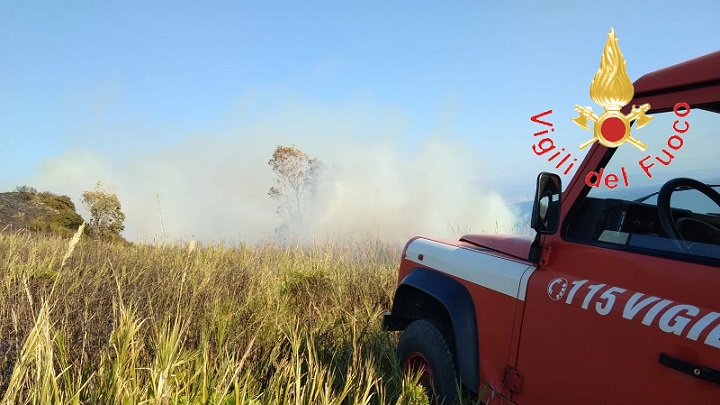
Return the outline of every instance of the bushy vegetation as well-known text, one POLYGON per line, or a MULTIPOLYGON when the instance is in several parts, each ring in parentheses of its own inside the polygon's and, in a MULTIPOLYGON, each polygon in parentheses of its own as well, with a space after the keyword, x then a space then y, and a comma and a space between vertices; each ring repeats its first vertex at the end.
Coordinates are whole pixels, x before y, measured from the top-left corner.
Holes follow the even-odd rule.
POLYGON ((198 246, 192 244, 171 246, 128 245, 81 239, 67 260, 68 240, 26 232, 0 234, 0 395, 3 403, 94 403, 231 404, 352 404, 423 403, 428 401, 412 378, 402 378, 394 354, 397 336, 381 331, 381 313, 389 308, 397 277, 398 248, 375 243, 335 244, 308 247, 252 246, 198 246))
POLYGON ((93 238, 108 241, 119 241, 124 240, 120 234, 124 229, 124 225, 125 215, 122 211, 120 202, 116 194, 103 190, 103 182, 97 182, 94 190, 89 190, 82 193, 81 200, 86 209, 90 212, 90 218, 88 232, 93 238))
POLYGON ((49 208, 30 220, 29 230, 65 237, 71 236, 83 221, 83 218, 76 211, 75 205, 69 197, 64 195, 59 195, 49 192, 44 192, 40 193, 32 187, 24 186, 20 186, 16 188, 25 201, 44 206, 49 208))

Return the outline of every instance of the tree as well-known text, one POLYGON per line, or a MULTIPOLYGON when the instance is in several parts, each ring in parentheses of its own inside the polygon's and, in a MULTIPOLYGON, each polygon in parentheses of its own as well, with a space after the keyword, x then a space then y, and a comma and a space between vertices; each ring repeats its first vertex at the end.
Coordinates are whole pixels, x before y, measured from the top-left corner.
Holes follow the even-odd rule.
POLYGON ((268 163, 276 175, 273 186, 269 190, 268 195, 279 203, 277 212, 287 220, 283 227, 293 228, 303 223, 303 208, 308 199, 316 190, 322 169, 322 162, 316 157, 311 157, 301 150, 294 146, 283 146, 279 145, 276 149, 268 163))
POLYGON ((81 196, 82 202, 91 215, 89 232, 93 237, 104 240, 110 240, 121 239, 120 232, 124 230, 124 224, 125 215, 121 210, 121 205, 117 196, 102 189, 103 183, 97 181, 95 191, 84 191, 81 196))

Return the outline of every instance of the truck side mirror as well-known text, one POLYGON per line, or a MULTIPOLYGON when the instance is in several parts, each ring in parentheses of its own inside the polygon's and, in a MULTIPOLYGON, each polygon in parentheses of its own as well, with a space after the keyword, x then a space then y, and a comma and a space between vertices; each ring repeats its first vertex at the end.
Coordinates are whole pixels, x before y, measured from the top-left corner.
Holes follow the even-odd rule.
POLYGON ((556 232, 559 226, 560 214, 561 192, 561 179, 557 174, 545 172, 541 172, 538 176, 536 190, 531 219, 531 227, 540 234, 552 234, 556 232))

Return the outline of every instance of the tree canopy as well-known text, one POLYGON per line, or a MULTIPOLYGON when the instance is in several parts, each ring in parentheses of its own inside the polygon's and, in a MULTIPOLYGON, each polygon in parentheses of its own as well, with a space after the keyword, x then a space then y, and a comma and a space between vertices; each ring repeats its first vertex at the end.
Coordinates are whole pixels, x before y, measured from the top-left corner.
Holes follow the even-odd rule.
POLYGON ((279 203, 277 211, 287 222, 283 226, 291 228, 302 225, 304 211, 309 198, 315 191, 319 181, 323 163, 316 157, 312 157, 295 146, 284 146, 280 145, 275 150, 271 158, 268 162, 276 176, 274 180, 274 184, 269 190, 268 195, 279 203))
POLYGON ((89 231, 92 237, 104 240, 112 240, 122 238, 120 234, 124 229, 123 223, 125 219, 125 215, 122 211, 120 202, 117 196, 113 193, 103 190, 103 186, 102 182, 97 182, 95 190, 82 192, 81 198, 83 205, 87 208, 91 215, 89 231))

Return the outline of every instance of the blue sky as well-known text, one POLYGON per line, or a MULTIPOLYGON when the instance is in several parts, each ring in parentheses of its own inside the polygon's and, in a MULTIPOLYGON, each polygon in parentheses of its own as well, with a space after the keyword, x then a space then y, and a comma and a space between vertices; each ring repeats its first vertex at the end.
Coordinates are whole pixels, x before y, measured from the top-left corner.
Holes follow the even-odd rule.
MULTIPOLYGON (((333 166, 344 164, 347 150, 390 144, 398 162, 414 159, 432 145, 456 145, 461 152, 427 158, 475 160, 463 173, 448 173, 488 184, 507 198, 517 198, 539 171, 553 166, 532 154, 532 115, 553 108, 559 142, 573 146, 586 137, 569 122, 574 104, 589 105, 588 88, 597 67, 608 30, 614 26, 632 81, 644 73, 720 49, 717 1, 593 2, 562 1, 454 2, 336 2, 322 1, 146 2, 25 2, 0 0, 0 188, 8 192, 23 183, 74 197, 100 179, 138 208, 162 191, 164 184, 145 185, 147 178, 164 183, 157 170, 183 175, 183 167, 197 164, 199 176, 234 178, 232 173, 211 170, 233 160, 266 162, 276 144, 294 144, 333 166), (206 161, 188 161, 184 156, 198 152, 206 161)), ((164 192, 190 198, 202 183, 178 185, 164 192)), ((238 170, 269 178, 267 165, 238 170)), ((194 233, 191 223, 179 233, 194 233)), ((207 206, 213 200, 203 200, 197 206, 207 206)))

